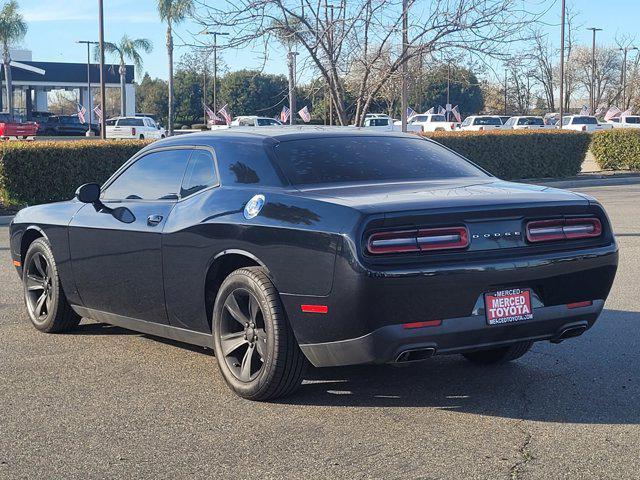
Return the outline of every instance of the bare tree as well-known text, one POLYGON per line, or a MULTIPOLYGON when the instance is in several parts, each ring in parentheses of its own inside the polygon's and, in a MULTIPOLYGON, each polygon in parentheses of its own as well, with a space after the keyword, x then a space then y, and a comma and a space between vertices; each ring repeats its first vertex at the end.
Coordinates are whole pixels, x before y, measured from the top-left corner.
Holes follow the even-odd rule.
POLYGON ((578 81, 580 85, 588 94, 591 98, 593 86, 594 88, 594 103, 596 107, 603 104, 609 104, 611 95, 615 96, 619 90, 618 82, 620 73, 621 61, 617 49, 610 47, 597 47, 595 53, 596 64, 595 73, 595 81, 593 81, 592 74, 592 48, 583 46, 577 46, 574 52, 573 59, 577 69, 578 81))
POLYGON ((531 73, 532 77, 542 88, 546 105, 550 112, 554 112, 556 108, 554 92, 555 82, 555 58, 557 51, 552 45, 546 35, 539 30, 532 32, 533 44, 532 55, 537 68, 533 69, 531 73))
POLYGON ((433 57, 444 51, 453 55, 458 51, 500 59, 507 58, 506 50, 510 42, 523 39, 524 26, 537 20, 537 14, 524 10, 520 0, 433 0, 429 2, 409 0, 409 42, 406 51, 400 47, 402 11, 402 0, 339 0, 338 5, 329 6, 325 0, 221 0, 214 6, 203 4, 197 19, 206 27, 214 24, 232 31, 228 47, 235 48, 262 43, 266 57, 270 38, 278 33, 293 37, 302 54, 308 57, 321 77, 325 79, 340 125, 348 124, 347 111, 353 110, 356 124, 360 125, 374 100, 389 81, 397 75, 404 63, 416 58, 433 57), (356 85, 352 86, 354 95, 353 105, 346 105, 345 80, 354 69, 362 72, 356 85))

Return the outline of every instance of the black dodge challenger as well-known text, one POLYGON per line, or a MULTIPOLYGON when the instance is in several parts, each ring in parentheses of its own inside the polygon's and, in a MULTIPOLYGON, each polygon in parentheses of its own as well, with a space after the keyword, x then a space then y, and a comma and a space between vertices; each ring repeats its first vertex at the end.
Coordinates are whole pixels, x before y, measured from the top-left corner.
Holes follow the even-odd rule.
POLYGON ((294 128, 230 130, 173 137, 147 146, 126 163, 103 185, 81 185, 74 200, 25 208, 18 213, 10 227, 12 260, 22 279, 27 310, 34 327, 45 332, 61 332, 77 326, 82 317, 214 349, 223 378, 236 393, 248 399, 265 400, 289 394, 300 385, 307 361, 318 367, 423 360, 435 354, 459 353, 477 364, 501 363, 523 356, 535 341, 559 342, 587 331, 600 315, 617 269, 617 245, 605 210, 591 197, 567 191, 502 181, 436 142, 409 135, 380 133, 348 128, 294 128))

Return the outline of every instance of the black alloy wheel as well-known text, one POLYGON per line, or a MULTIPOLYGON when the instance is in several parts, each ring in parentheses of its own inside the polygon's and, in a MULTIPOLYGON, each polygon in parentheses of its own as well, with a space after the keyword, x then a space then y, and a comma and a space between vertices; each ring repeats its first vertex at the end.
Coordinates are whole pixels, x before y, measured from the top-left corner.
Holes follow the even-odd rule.
POLYGON ((263 314, 258 301, 252 293, 245 289, 239 288, 231 292, 225 301, 220 327, 221 344, 224 360, 235 377, 241 381, 248 382, 256 378, 263 366, 268 346, 268 340, 265 328, 263 314))
POLYGON ((26 266, 25 279, 25 296, 28 309, 34 323, 41 323, 45 321, 49 315, 53 301, 53 291, 52 280, 50 274, 51 268, 45 256, 40 252, 35 252, 30 258, 26 266))

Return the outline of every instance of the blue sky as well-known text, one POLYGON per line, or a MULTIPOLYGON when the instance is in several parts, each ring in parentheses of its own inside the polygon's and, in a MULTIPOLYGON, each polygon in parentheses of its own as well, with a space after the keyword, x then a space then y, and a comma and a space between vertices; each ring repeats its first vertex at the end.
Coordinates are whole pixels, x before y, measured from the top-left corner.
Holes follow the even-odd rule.
MULTIPOLYGON (((33 60, 80 62, 86 61, 86 50, 73 42, 81 39, 97 40, 97 0, 18 0, 30 30, 23 43, 24 47, 33 50, 33 60)), ((167 74, 165 39, 165 27, 157 17, 155 0, 105 0, 105 40, 115 41, 125 33, 134 38, 143 37, 150 39, 154 45, 153 53, 145 56, 144 70, 157 77, 166 78, 167 74)), ((585 27, 579 31, 578 43, 590 44, 592 34, 583 29, 592 26, 603 28, 598 34, 598 44, 614 44, 616 35, 625 33, 633 35, 637 30, 640 20, 640 0, 567 0, 580 14, 577 22, 585 27)), ((246 50, 237 52, 224 52, 222 56, 231 69, 251 67, 260 68, 262 64, 257 53, 246 50)), ((547 16, 548 30, 552 38, 559 38, 559 0, 547 16)), ((273 51, 271 57, 265 67, 265 71, 273 73, 286 73, 286 67, 281 55, 273 51)), ((179 36, 187 40, 191 39, 191 33, 197 32, 199 27, 188 22, 176 28, 179 36)), ((176 59, 187 49, 177 48, 176 59)), ((207 0, 211 3, 219 0, 207 0)), ((532 0, 536 5, 539 1, 532 0)), ((640 34, 637 39, 640 44, 640 34)))

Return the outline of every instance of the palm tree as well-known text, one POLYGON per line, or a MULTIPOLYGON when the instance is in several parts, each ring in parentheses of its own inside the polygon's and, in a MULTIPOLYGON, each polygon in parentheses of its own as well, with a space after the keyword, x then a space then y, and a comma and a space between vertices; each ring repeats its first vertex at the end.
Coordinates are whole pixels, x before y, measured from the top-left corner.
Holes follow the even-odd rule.
POLYGON ((167 127, 168 135, 172 135, 173 131, 173 112, 174 96, 173 73, 173 43, 172 30, 173 26, 183 21, 193 10, 194 4, 193 0, 158 0, 158 10, 161 20, 167 22, 166 42, 169 66, 168 87, 168 118, 167 127))
POLYGON ((27 25, 19 11, 19 7, 16 0, 11 0, 5 4, 0 12, 0 43, 3 49, 3 62, 7 88, 7 104, 10 117, 13 118, 13 95, 11 71, 10 65, 11 61, 10 54, 10 48, 12 44, 21 40, 27 34, 27 25))
MULTIPOLYGON (((115 55, 119 60, 119 69, 121 88, 121 115, 126 116, 126 95, 125 91, 126 79, 126 59, 132 60, 137 72, 141 71, 143 63, 141 55, 141 51, 146 53, 150 53, 152 49, 152 44, 150 40, 146 39, 131 39, 125 34, 117 44, 109 42, 104 42, 104 49, 107 54, 115 55)), ((99 57, 98 46, 96 49, 96 57, 99 57)))

